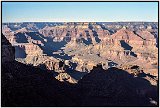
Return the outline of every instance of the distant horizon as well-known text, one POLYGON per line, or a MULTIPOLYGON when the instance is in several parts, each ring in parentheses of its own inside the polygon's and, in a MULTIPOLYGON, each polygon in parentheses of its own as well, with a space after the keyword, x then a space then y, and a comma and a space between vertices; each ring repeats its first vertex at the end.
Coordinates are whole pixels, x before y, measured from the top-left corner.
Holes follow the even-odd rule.
MULTIPOLYGON (((60 21, 46 21, 48 22, 38 21, 39 22, 34 21, 28 22, 30 21, 25 21, 23 22, 2 22, 5 23, 55 23, 53 22, 57 23, 55 22, 60 23, 75 23, 74 22, 71 22, 73 21, 68 22, 60 21)), ((112 22, 121 22, 119 23, 123 22, 121 23, 125 22, 123 23, 130 22, 128 23, 132 22, 130 23, 135 22, 152 22, 159 23, 155 21, 102 21, 104 22, 98 21, 100 22, 95 21, 95 23, 101 23, 105 22, 103 23, 112 22)), ((89 22, 87 21, 83 21, 82 23, 85 22, 89 22)), ((76 23, 80 23, 76 21, 75 22, 76 23)), ((91 22, 90 20, 89 24, 91 22)))
POLYGON ((3 1, 2 4, 2 23, 6 23, 13 22, 17 23, 18 22, 158 22, 158 2, 106 2, 55 2, 7 2, 3 1))

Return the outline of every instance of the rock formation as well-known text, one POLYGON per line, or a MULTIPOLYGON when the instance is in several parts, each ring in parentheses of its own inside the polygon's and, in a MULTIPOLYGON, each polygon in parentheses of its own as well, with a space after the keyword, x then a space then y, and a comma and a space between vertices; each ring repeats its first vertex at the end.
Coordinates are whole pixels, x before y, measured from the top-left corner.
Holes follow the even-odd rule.
POLYGON ((144 104, 148 106, 152 106, 155 102, 157 105, 157 101, 158 97, 155 97, 157 92, 157 87, 152 85, 145 79, 143 75, 135 78, 133 75, 128 73, 127 71, 115 68, 111 68, 107 70, 103 70, 102 66, 100 65, 98 66, 93 68, 93 70, 88 74, 83 77, 78 83, 78 90, 81 91, 79 95, 80 95, 81 102, 80 105, 83 106, 143 106, 144 104), (155 101, 152 104, 151 100, 155 101))
POLYGON ((67 91, 68 85, 67 85, 63 83, 63 84, 58 81, 53 77, 52 73, 49 73, 46 71, 41 70, 31 66, 27 66, 27 65, 17 62, 14 59, 14 49, 2 34, 2 45, 5 50, 3 48, 2 53, 3 54, 7 54, 8 58, 6 56, 2 56, 2 74, 1 72, 2 78, 2 92, 2 106, 7 107, 12 106, 16 107, 21 106, 73 106, 76 104, 72 100, 68 98, 67 94, 68 90, 67 91), (9 47, 4 47, 7 45, 9 47))
MULTIPOLYGON (((5 35, 7 39, 16 48, 15 53, 15 59, 21 62, 52 71, 55 71, 60 74, 59 79, 63 78, 64 71, 66 78, 70 77, 67 70, 89 73, 98 63, 102 64, 105 70, 109 68, 114 67, 120 68, 126 65, 136 65, 143 69, 144 73, 152 75, 158 77, 158 28, 158 23, 152 22, 104 22, 100 23, 90 22, 68 22, 64 23, 15 23, 3 24, 3 27, 2 31, 5 35), (61 68, 59 65, 60 61, 65 61, 68 60, 69 64, 65 62, 61 68)), ((70 79, 74 79, 72 75, 70 79)))
MULTIPOLYGON (((20 63, 14 60, 14 49, 2 34, 2 46, 5 50, 2 49, 2 55, 9 51, 10 58, 6 58, 6 56, 2 56, 2 71, 1 75, 2 75, 1 79, 2 83, 1 87, 2 101, 2 107, 24 107, 28 106, 37 107, 46 106, 50 107, 57 106, 71 106, 69 107, 78 106, 137 106, 158 106, 158 90, 156 81, 158 81, 153 75, 145 74, 139 66, 130 66, 122 67, 122 69, 115 68, 111 68, 104 70, 101 65, 94 66, 92 70, 82 78, 78 82, 77 84, 73 84, 67 83, 67 81, 74 80, 64 72, 59 72, 62 73, 58 75, 57 72, 52 71, 44 70, 28 65, 20 63), (57 80, 52 76, 57 76, 57 79, 65 81, 62 83, 57 80), (9 47, 3 47, 7 45, 9 47)), ((59 66, 62 70, 64 65, 65 64, 70 66, 70 62, 60 62, 59 66)))
POLYGON ((1 39, 2 41, 1 40, 2 43, 2 47, 1 45, 2 51, 2 63, 9 62, 10 62, 14 61, 15 57, 15 49, 14 48, 5 37, 2 33, 1 39))

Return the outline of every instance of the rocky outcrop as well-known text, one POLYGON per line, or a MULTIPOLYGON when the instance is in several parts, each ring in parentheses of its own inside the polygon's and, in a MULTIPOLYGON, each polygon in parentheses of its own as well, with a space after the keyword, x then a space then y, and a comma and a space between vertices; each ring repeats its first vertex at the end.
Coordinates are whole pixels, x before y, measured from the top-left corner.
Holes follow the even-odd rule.
POLYGON ((22 28, 18 30, 15 31, 15 33, 24 33, 29 31, 24 27, 25 28, 22 28))
POLYGON ((19 43, 12 45, 15 47, 16 51, 15 50, 16 58, 22 58, 26 59, 26 64, 28 62, 29 64, 30 60, 31 59, 37 56, 42 56, 43 55, 43 51, 38 45, 31 43, 19 43))
POLYGON ((60 81, 63 82, 76 83, 77 83, 77 81, 71 77, 68 73, 64 72, 62 72, 58 74, 55 78, 60 81))
POLYGON ((30 55, 34 55, 34 56, 38 55, 42 55, 43 54, 43 50, 37 45, 33 44, 28 43, 30 44, 25 44, 24 47, 26 54, 30 55))
POLYGON ((61 66, 60 64, 61 60, 59 60, 53 57, 51 57, 44 55, 39 55, 37 56, 27 56, 25 59, 26 63, 28 64, 32 64, 34 66, 42 68, 41 69, 54 71, 59 72, 63 71, 64 69, 63 70, 64 66, 63 65, 61 66))
POLYGON ((154 106, 150 100, 150 99, 157 103, 157 101, 158 97, 155 97, 157 92, 157 88, 156 86, 152 86, 148 81, 141 76, 135 78, 135 77, 127 72, 127 71, 115 68, 111 68, 107 70, 103 70, 102 66, 100 65, 98 66, 93 68, 93 70, 88 74, 83 77, 78 83, 78 90, 82 92, 80 92, 81 106, 143 106, 144 104, 147 106, 154 106))
POLYGON ((135 45, 139 45, 137 46, 142 45, 143 45, 143 39, 135 34, 134 33, 134 32, 125 28, 123 28, 119 30, 118 31, 110 37, 112 37, 112 39, 124 40, 127 44, 128 43, 133 46, 135 45))
POLYGON ((67 33, 65 29, 63 28, 66 28, 62 26, 58 27, 54 26, 56 27, 49 27, 47 26, 42 29, 38 31, 46 37, 55 37, 59 38, 57 37, 62 36, 62 33, 64 36, 67 35, 62 32, 66 32, 67 33))
POLYGON ((158 78, 158 76, 156 75, 154 75, 151 73, 144 72, 147 70, 145 70, 139 66, 135 65, 124 65, 120 67, 122 68, 122 69, 127 71, 129 73, 133 75, 135 76, 133 77, 138 77, 139 76, 144 78, 148 80, 148 82, 149 80, 151 84, 157 86, 158 78))
POLYGON ((2 81, 1 88, 2 102, 2 106, 5 107, 32 106, 37 106, 35 107, 42 106, 74 106, 77 104, 68 97, 68 93, 71 94, 68 88, 70 88, 67 84, 63 83, 63 84, 54 78, 52 73, 49 73, 40 69, 17 62, 14 59, 14 49, 2 34, 2 55, 3 53, 2 60, 2 70, 1 75, 2 81))
POLYGON ((11 44, 16 43, 16 37, 15 37, 13 32, 10 28, 6 26, 6 27, 3 28, 3 32, 2 30, 3 36, 4 34, 6 38, 11 44))
POLYGON ((145 40, 144 45, 149 46, 155 46, 156 44, 156 37, 155 39, 154 35, 152 35, 149 31, 145 30, 141 30, 140 32, 140 30, 136 32, 137 34, 145 40))
POLYGON ((9 42, 2 33, 1 40, 2 38, 2 48, 1 46, 2 50, 2 63, 9 62, 10 62, 14 61, 15 57, 15 49, 9 42))

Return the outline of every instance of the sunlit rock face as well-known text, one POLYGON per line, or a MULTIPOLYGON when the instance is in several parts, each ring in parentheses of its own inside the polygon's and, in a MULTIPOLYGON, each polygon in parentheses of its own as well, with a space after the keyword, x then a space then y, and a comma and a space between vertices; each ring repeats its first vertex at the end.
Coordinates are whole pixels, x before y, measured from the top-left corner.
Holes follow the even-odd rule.
POLYGON ((118 68, 124 65, 136 65, 140 67, 146 73, 158 77, 158 45, 157 47, 158 32, 157 27, 158 23, 129 22, 117 23, 110 23, 80 22, 68 22, 64 23, 33 23, 17 24, 13 23, 9 24, 3 24, 2 31, 7 39, 15 48, 15 56, 16 60, 23 63, 28 64, 44 69, 52 71, 56 71, 60 76, 55 77, 61 81, 67 81, 66 78, 70 82, 74 83, 78 81, 74 79, 72 75, 66 74, 72 71, 85 72, 89 73, 97 64, 102 64, 103 69, 107 69, 112 67, 116 67, 118 68), (64 61, 63 67, 59 66, 61 61, 64 61))

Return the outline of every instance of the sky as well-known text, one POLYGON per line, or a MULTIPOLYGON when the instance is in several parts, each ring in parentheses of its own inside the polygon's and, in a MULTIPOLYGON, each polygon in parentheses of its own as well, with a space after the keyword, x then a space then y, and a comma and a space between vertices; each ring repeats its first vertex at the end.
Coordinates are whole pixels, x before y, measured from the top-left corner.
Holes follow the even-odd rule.
POLYGON ((131 21, 141 21, 158 22, 158 2, 2 2, 2 22, 104 22, 131 21))

